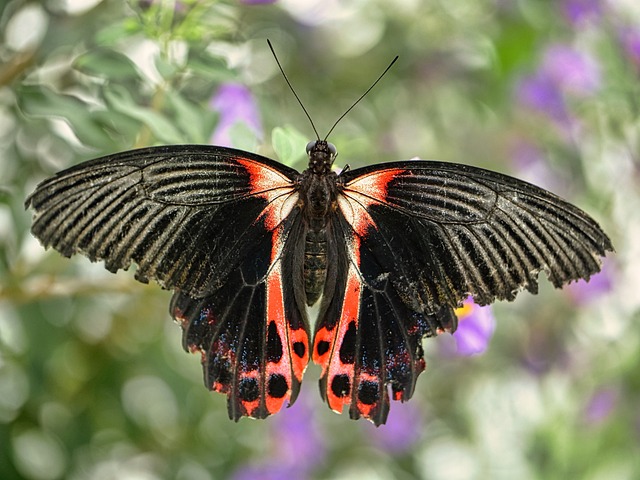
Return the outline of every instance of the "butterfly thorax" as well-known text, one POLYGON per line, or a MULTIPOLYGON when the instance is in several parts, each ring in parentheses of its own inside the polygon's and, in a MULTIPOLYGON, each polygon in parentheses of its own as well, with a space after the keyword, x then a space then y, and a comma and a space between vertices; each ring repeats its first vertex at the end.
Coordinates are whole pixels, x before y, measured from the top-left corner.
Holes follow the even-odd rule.
POLYGON ((308 143, 306 149, 309 159, 309 163, 308 170, 316 174, 321 175, 327 174, 331 171, 332 165, 336 155, 336 149, 334 145, 324 140, 316 140, 308 143))
POLYGON ((309 167, 302 175, 299 194, 303 200, 303 214, 307 228, 305 239, 304 262, 304 276, 306 300, 308 305, 314 305, 322 294, 326 276, 327 264, 327 226, 330 213, 334 207, 337 196, 336 181, 337 177, 336 173, 331 171, 331 166, 336 149, 330 150, 327 143, 322 140, 309 145, 307 150, 310 158, 309 167))

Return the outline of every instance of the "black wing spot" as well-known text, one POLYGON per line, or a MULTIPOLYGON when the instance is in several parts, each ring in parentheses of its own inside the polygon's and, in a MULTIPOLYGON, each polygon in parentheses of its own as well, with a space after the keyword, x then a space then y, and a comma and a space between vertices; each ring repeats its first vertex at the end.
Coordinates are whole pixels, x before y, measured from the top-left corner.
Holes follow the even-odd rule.
POLYGON ((271 321, 268 326, 267 343, 267 361, 270 362, 277 363, 281 360, 283 353, 283 345, 277 330, 276 321, 271 321))
POLYGON ((317 353, 320 357, 321 356, 328 352, 330 347, 330 345, 328 341, 322 340, 320 341, 319 341, 316 348, 317 349, 317 353))
POLYGON ((303 358, 305 354, 306 350, 306 345, 302 342, 294 342, 293 346, 293 350, 296 355, 300 358, 303 358))
POLYGON ((239 397, 242 401, 251 402, 257 400, 259 396, 259 388, 257 380, 254 378, 243 378, 239 383, 239 397))
POLYGON ((364 381, 359 384, 358 390, 358 397, 359 401, 366 405, 370 405, 374 404, 378 401, 380 397, 379 393, 378 384, 374 382, 368 381, 364 381))
POLYGON ((351 390, 351 383, 349 377, 345 374, 341 374, 335 376, 332 381, 331 386, 332 391, 336 397, 345 397, 349 395, 351 390))
POLYGON ((356 332, 356 326, 355 321, 351 321, 343 338, 339 353, 341 362, 347 364, 353 364, 355 361, 356 332))
POLYGON ((272 374, 269 379, 268 384, 268 393, 270 397, 277 398, 281 398, 285 396, 288 391, 288 384, 284 376, 280 374, 272 374))

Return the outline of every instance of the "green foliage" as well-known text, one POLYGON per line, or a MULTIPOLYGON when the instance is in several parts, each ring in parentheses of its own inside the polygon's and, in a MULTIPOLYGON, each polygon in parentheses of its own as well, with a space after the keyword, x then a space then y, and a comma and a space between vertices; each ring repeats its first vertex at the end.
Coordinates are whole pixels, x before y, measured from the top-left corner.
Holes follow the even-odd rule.
POLYGON ((274 128, 272 132, 272 145, 278 159, 283 163, 289 165, 293 165, 300 162, 305 155, 305 148, 308 141, 304 135, 298 131, 295 127, 289 125, 283 128, 279 127, 274 128))

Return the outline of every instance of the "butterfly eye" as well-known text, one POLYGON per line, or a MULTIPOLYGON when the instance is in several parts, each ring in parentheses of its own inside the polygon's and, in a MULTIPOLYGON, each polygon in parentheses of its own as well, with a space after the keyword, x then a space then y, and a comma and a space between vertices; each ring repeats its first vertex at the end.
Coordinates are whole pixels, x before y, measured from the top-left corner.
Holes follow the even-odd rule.
POLYGON ((316 141, 310 141, 306 146, 306 150, 307 154, 310 154, 312 149, 313 149, 316 144, 316 141))
POLYGON ((337 150, 334 144, 330 143, 327 143, 328 148, 332 156, 334 156, 337 154, 337 150))

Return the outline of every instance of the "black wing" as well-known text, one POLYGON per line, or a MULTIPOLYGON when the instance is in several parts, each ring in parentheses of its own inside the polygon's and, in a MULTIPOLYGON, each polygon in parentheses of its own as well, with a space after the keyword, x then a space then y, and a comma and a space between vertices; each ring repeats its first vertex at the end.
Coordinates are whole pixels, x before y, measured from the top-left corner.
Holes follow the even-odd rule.
POLYGON ((279 410, 287 399, 294 402, 309 356, 306 311, 293 297, 292 281, 302 282, 302 272, 292 268, 301 224, 297 202, 296 171, 264 157, 222 147, 184 145, 134 150, 93 160, 68 169, 41 183, 25 203, 36 211, 32 232, 46 246, 51 246, 66 256, 81 252, 93 261, 104 260, 108 270, 127 269, 133 261, 137 264, 136 278, 141 281, 156 280, 162 287, 176 289, 171 309, 173 316, 183 325, 185 349, 202 352, 206 386, 227 395, 231 419, 243 416, 264 417, 279 410))
POLYGON ((296 268, 296 250, 304 245, 304 237, 299 236, 303 225, 299 209, 295 209, 278 228, 255 243, 251 254, 243 258, 238 267, 226 279, 223 287, 203 298, 195 299, 180 291, 174 294, 170 308, 172 315, 184 326, 183 344, 186 350, 201 352, 205 385, 210 389, 227 395, 229 416, 236 421, 243 416, 264 418, 279 411, 287 399, 291 405, 296 399, 309 358, 309 332, 304 301, 300 302, 294 298, 294 283, 302 285, 302 268, 296 268))
POLYGON ((377 425, 385 423, 390 408, 389 384, 393 400, 407 401, 413 394, 418 376, 426 367, 421 343, 423 336, 432 336, 445 331, 453 332, 457 325, 454 309, 446 304, 434 312, 426 312, 404 297, 393 282, 394 275, 399 272, 387 269, 387 262, 380 263, 368 246, 364 244, 340 211, 332 218, 329 230, 329 256, 327 276, 323 298, 314 336, 313 359, 322 369, 320 384, 321 394, 332 410, 339 412, 348 404, 351 419, 367 418, 377 425))
POLYGON ((330 252, 335 261, 329 261, 328 281, 314 340, 313 360, 322 366, 321 391, 331 408, 339 412, 348 403, 352 419, 363 416, 377 424, 384 423, 389 409, 388 384, 395 400, 407 400, 412 395, 417 377, 425 368, 420 339, 445 331, 454 331, 457 324, 453 309, 470 295, 481 305, 498 299, 512 299, 521 288, 536 292, 538 272, 545 271, 554 285, 560 286, 572 280, 588 277, 600 270, 600 257, 612 248, 610 240, 588 215, 549 192, 513 178, 473 167, 438 162, 412 161, 373 166, 346 172, 341 177, 341 193, 338 199, 339 208, 331 223, 330 252))
POLYGON ((263 157, 232 149, 197 145, 181 145, 133 150, 88 161, 63 171, 42 182, 26 200, 26 206, 36 210, 31 232, 47 247, 51 246, 67 257, 80 252, 94 261, 104 260, 107 270, 127 269, 132 262, 137 263, 136 278, 145 283, 152 279, 167 289, 176 288, 195 297, 216 290, 264 232, 262 228, 253 228, 259 217, 272 214, 271 222, 292 204, 286 204, 294 189, 295 170, 263 157))
POLYGON ((611 241, 594 220, 581 210, 548 191, 506 175, 470 166, 430 161, 394 162, 347 172, 340 178, 344 181, 342 211, 363 244, 391 274, 392 281, 400 293, 426 311, 435 312, 443 305, 457 306, 469 295, 479 304, 488 304, 497 299, 512 300, 522 288, 536 293, 538 272, 544 271, 554 286, 559 287, 574 280, 587 279, 601 269, 601 257, 613 249, 611 241), (367 216, 366 223, 358 219, 367 216))

